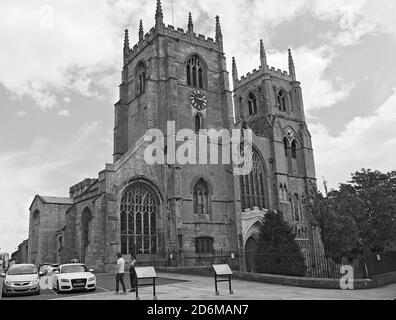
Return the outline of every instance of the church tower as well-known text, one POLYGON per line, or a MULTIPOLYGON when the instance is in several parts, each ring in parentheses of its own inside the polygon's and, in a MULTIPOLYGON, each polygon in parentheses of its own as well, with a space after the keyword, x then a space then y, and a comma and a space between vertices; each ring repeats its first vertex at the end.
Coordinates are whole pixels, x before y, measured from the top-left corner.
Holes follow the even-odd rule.
MULTIPOLYGON (((254 179, 242 178, 240 184, 242 219, 248 221, 251 215, 256 212, 255 216, 259 216, 262 209, 280 210, 295 232, 295 236, 303 252, 309 254, 317 250, 318 234, 316 230, 312 229, 309 216, 305 208, 306 201, 310 188, 316 184, 313 152, 310 135, 305 120, 301 86, 296 77, 296 70, 291 51, 288 51, 288 60, 289 68, 288 72, 269 66, 263 42, 261 39, 260 44, 260 67, 239 78, 235 57, 232 66, 232 74, 234 89, 234 98, 236 126, 241 128, 245 127, 253 129, 254 135, 254 145, 256 152, 260 154, 267 170, 268 188, 268 205, 263 208, 250 198, 251 190, 255 190, 254 179)), ((245 230, 245 247, 247 251, 254 250, 256 237, 249 238, 250 234, 258 234, 245 230)), ((245 221, 245 229, 249 229, 249 223, 245 221)))
MULTIPOLYGON (((229 87, 229 76, 226 66, 226 59, 223 50, 223 38, 219 15, 214 18, 214 38, 208 37, 196 33, 192 13, 186 14, 187 30, 169 25, 165 25, 161 2, 158 0, 155 16, 155 26, 144 34, 142 21, 140 24, 136 44, 130 48, 130 42, 133 38, 126 29, 123 52, 124 60, 120 90, 120 98, 115 107, 114 152, 114 164, 117 168, 128 157, 140 168, 139 175, 143 176, 147 171, 147 178, 153 181, 163 196, 161 218, 155 222, 164 234, 163 250, 205 254, 220 251, 238 250, 237 235, 237 224, 232 169, 231 165, 190 164, 182 165, 169 162, 175 156, 170 154, 173 149, 166 141, 164 150, 168 163, 149 166, 141 161, 141 152, 132 150, 145 148, 142 139, 148 129, 159 129, 174 141, 174 133, 182 129, 193 129, 196 133, 201 129, 233 129, 233 117, 232 94, 229 87), (168 131, 169 125, 174 126, 174 131, 168 131)), ((121 253, 133 253, 132 242, 140 249, 147 250, 126 234, 128 241, 121 240, 121 253)), ((130 216, 136 216, 136 212, 129 212, 130 216)), ((121 211, 121 225, 124 224, 121 211)), ((176 141, 176 149, 181 143, 176 141)), ((121 238, 125 231, 121 230, 121 238)))

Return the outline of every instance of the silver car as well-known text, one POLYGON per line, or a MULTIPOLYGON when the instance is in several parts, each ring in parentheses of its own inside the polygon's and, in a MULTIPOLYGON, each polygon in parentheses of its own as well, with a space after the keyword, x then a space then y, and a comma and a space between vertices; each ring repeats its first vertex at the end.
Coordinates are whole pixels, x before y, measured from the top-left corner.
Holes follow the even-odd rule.
POLYGON ((33 294, 40 295, 40 276, 37 269, 35 265, 29 264, 13 264, 8 270, 6 274, 1 274, 1 276, 5 278, 2 287, 2 297, 18 294, 33 294))

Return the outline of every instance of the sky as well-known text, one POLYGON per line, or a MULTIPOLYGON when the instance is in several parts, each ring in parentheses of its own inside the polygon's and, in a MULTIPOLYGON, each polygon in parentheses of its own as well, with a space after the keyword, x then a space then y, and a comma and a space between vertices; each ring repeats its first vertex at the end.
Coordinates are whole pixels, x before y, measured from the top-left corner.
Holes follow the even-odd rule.
MULTIPOLYGON (((29 207, 35 195, 68 196, 68 188, 87 177, 96 177, 105 164, 112 162, 113 106, 117 102, 118 86, 121 81, 123 30, 129 28, 131 45, 137 42, 139 18, 143 20, 146 33, 154 24, 155 0, 1 0, 0 6, 0 150, 0 251, 15 251, 18 244, 28 237, 29 207)), ((220 16, 228 67, 231 72, 231 57, 235 56, 240 76, 259 67, 259 40, 263 38, 270 65, 287 71, 287 49, 292 48, 298 79, 302 84, 306 118, 312 137, 318 183, 321 188, 324 178, 330 188, 336 188, 341 183, 349 181, 351 173, 366 168, 388 171, 396 169, 396 104, 396 18, 396 2, 387 0, 174 0, 172 18, 172 0, 162 0, 165 23, 186 29, 188 12, 192 12, 195 32, 214 38, 215 14, 220 16)))

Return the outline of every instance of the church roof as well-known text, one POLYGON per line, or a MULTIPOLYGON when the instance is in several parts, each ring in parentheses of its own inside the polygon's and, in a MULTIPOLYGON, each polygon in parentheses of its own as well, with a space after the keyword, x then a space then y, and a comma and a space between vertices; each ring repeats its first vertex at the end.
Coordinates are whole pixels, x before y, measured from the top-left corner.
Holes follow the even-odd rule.
POLYGON ((43 196, 39 196, 41 195, 37 196, 41 198, 43 202, 51 204, 73 204, 73 199, 68 197, 59 197, 43 196))
POLYGON ((29 209, 29 211, 31 207, 37 198, 38 198, 43 202, 47 204, 69 205, 71 205, 73 204, 73 199, 68 197, 56 197, 46 196, 36 195, 29 209))

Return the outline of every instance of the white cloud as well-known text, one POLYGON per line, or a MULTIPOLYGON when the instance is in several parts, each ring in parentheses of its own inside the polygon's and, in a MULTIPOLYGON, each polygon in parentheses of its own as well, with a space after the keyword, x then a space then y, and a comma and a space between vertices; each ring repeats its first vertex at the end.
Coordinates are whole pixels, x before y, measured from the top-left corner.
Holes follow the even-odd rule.
MULTIPOLYGON (((316 109, 333 106, 336 103, 346 98, 354 85, 353 83, 345 83, 342 78, 333 79, 327 78, 325 74, 326 70, 331 64, 334 57, 334 53, 333 49, 327 46, 323 46, 313 49, 305 47, 300 47, 293 50, 293 57, 296 67, 297 78, 302 84, 305 108, 306 112, 316 109)), ((270 64, 287 70, 287 53, 283 53, 271 51, 268 56, 270 64)))
POLYGON ((62 109, 58 111, 57 114, 57 115, 62 116, 68 117, 70 116, 70 112, 69 111, 65 109, 62 109))
POLYGON ((13 249, 18 243, 27 238, 29 206, 35 194, 62 196, 67 196, 69 187, 86 177, 97 177, 98 171, 102 169, 105 162, 111 161, 111 148, 108 143, 110 132, 98 121, 89 122, 67 141, 63 143, 40 136, 34 138, 29 149, 23 151, 7 150, 3 147, 0 153, 0 165, 2 169, 0 173, 0 193, 5 201, 0 201, 0 242, 3 248, 13 249))
POLYGON ((345 130, 336 136, 331 136, 323 125, 319 124, 310 124, 314 148, 318 180, 323 176, 329 181, 331 187, 337 187, 338 183, 345 182, 350 179, 350 174, 363 168, 368 168, 386 171, 395 170, 396 148, 396 92, 372 115, 367 117, 357 117, 347 124, 345 130))
POLYGON ((64 103, 68 104, 73 100, 69 97, 64 97, 63 100, 64 103))
POLYGON ((17 112, 17 116, 19 117, 23 117, 28 114, 27 113, 27 112, 23 110, 21 110, 17 112))

